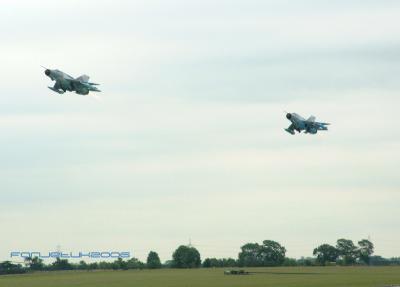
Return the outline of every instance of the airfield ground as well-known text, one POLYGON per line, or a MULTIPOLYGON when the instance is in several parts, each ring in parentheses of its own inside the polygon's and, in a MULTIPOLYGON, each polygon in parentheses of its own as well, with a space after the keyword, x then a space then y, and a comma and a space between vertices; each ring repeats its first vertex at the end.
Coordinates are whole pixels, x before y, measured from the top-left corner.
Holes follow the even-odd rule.
POLYGON ((77 271, 55 272, 41 272, 30 274, 0 276, 0 287, 72 287, 76 286, 83 287, 133 287, 206 287, 264 287, 268 286, 275 287, 345 287, 359 287, 363 286, 378 287, 400 285, 400 267, 287 267, 283 268, 246 268, 246 271, 255 272, 250 275, 224 275, 224 269, 210 269, 176 270, 172 269, 152 270, 106 271, 77 271))

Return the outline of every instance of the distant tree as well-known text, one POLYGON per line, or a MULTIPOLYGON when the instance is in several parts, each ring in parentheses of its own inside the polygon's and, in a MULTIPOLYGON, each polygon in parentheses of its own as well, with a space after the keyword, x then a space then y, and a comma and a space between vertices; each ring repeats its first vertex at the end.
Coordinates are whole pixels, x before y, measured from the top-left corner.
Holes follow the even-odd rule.
POLYGON ((39 271, 44 269, 45 267, 44 262, 43 264, 43 259, 42 259, 38 257, 33 257, 30 262, 29 267, 32 270, 39 271))
POLYGON ((58 257, 57 257, 55 262, 52 263, 51 268, 54 270, 71 270, 73 269, 73 265, 68 262, 68 259, 61 259, 58 257))
POLYGON ((98 269, 104 270, 111 269, 112 269, 112 263, 103 261, 100 261, 98 264, 98 269))
POLYGON ((81 260, 76 267, 77 269, 81 270, 85 270, 89 269, 89 266, 85 261, 81 260))
POLYGON ((163 267, 168 268, 173 268, 174 264, 173 260, 168 260, 164 262, 163 267))
POLYGON ((374 246, 372 242, 366 239, 364 239, 358 242, 359 248, 359 257, 361 261, 368 265, 370 264, 370 256, 373 254, 374 250, 374 246))
POLYGON ((391 265, 395 266, 396 265, 400 265, 400 257, 396 258, 395 257, 391 258, 384 258, 380 256, 376 256, 370 256, 369 260, 369 264, 371 265, 378 266, 387 266, 391 265))
POLYGON ((88 269, 90 270, 94 270, 99 268, 99 267, 97 262, 93 262, 89 264, 88 265, 88 269))
POLYGON ((133 257, 131 258, 127 261, 127 268, 130 269, 141 269, 145 268, 145 264, 136 258, 133 257))
POLYGON ((285 266, 297 266, 298 264, 296 259, 292 258, 290 258, 286 257, 282 265, 285 266))
POLYGON ((128 263, 121 258, 119 258, 113 262, 111 267, 113 268, 111 269, 118 270, 127 270, 128 268, 128 263))
POLYGON ((328 244, 323 244, 314 249, 313 254, 313 255, 317 257, 317 259, 316 259, 318 263, 324 266, 328 262, 335 262, 339 256, 339 252, 337 248, 328 244))
POLYGON ((5 261, 0 263, 0 275, 5 274, 14 274, 25 273, 26 271, 27 270, 23 268, 21 264, 13 264, 13 263, 9 261, 5 261))
POLYGON ((153 269, 157 269, 162 267, 162 265, 159 257, 157 253, 153 251, 150 251, 147 258, 147 268, 153 269))
POLYGON ((245 266, 249 267, 256 266, 277 266, 282 265, 285 259, 286 249, 277 242, 270 240, 264 240, 262 245, 255 243, 248 243, 242 246, 238 258, 238 262, 239 266, 245 266))
POLYGON ((206 268, 210 268, 211 266, 211 259, 209 258, 207 258, 203 260, 202 267, 206 268))
POLYGON ((241 247, 241 251, 238 256, 238 260, 239 266, 253 267, 258 266, 262 266, 261 260, 260 259, 258 255, 259 254, 260 246, 258 243, 247 243, 241 247))
POLYGON ((207 258, 203 261, 203 265, 202 266, 206 268, 213 267, 223 267, 221 266, 222 264, 222 260, 221 260, 214 258, 207 258))
POLYGON ((180 245, 174 252, 172 258, 173 256, 173 266, 177 268, 195 268, 200 266, 201 262, 200 254, 198 250, 196 248, 188 246, 180 245))
POLYGON ((315 263, 315 259, 310 257, 301 257, 301 258, 297 260, 297 265, 302 266, 312 266, 316 265, 315 263))
POLYGON ((26 265, 29 269, 33 258, 31 257, 24 257, 24 261, 25 267, 26 265))
POLYGON ((357 247, 354 244, 352 240, 344 239, 339 239, 336 246, 339 255, 343 261, 344 266, 345 265, 350 265, 355 263, 359 255, 357 247))
POLYGON ((203 262, 202 266, 205 268, 216 267, 235 267, 238 265, 236 260, 232 258, 224 258, 220 259, 214 258, 206 258, 203 262))
POLYGON ((389 259, 391 265, 400 265, 400 257, 393 257, 389 259))
POLYGON ((282 265, 285 259, 286 250, 285 247, 281 246, 278 242, 270 240, 264 240, 259 253, 259 256, 261 260, 262 264, 262 266, 277 266, 282 265))
POLYGON ((238 266, 237 261, 235 259, 231 258, 224 258, 219 260, 221 260, 221 267, 234 267, 238 266))
POLYGON ((386 266, 390 265, 390 260, 382 257, 380 256, 371 256, 369 259, 370 265, 379 266, 386 266))

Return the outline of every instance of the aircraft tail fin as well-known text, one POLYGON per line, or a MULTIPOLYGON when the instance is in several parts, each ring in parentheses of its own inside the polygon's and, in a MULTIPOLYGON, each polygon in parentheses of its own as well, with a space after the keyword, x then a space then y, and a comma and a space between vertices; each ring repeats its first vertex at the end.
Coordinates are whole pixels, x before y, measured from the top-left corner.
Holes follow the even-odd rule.
POLYGON ((75 79, 78 80, 78 81, 87 83, 88 82, 90 77, 86 75, 82 75, 79 77, 75 79))
POLYGON ((314 122, 316 118, 314 117, 316 116, 311 116, 306 120, 309 122, 314 122))

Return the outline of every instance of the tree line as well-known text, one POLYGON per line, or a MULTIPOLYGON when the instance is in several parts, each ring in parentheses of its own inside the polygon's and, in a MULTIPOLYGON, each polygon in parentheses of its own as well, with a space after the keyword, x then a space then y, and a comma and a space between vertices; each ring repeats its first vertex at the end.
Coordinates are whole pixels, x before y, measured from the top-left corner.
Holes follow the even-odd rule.
POLYGON ((80 270, 103 270, 108 269, 115 270, 173 268, 197 268, 201 267, 205 268, 220 267, 262 267, 285 266, 304 266, 349 265, 400 265, 400 257, 387 259, 380 256, 373 256, 374 250, 374 246, 372 242, 366 239, 358 241, 356 246, 351 239, 338 239, 335 246, 328 244, 322 244, 316 247, 313 251, 313 257, 295 259, 286 257, 286 248, 276 241, 270 240, 265 240, 261 243, 247 243, 242 246, 237 259, 229 258, 206 258, 202 261, 199 251, 195 247, 181 245, 172 253, 172 259, 162 264, 158 254, 154 251, 150 251, 148 255, 145 263, 135 258, 124 260, 120 258, 112 262, 108 261, 92 262, 88 263, 82 260, 78 263, 73 263, 65 259, 58 258, 53 262, 49 264, 45 264, 43 260, 37 257, 30 258, 30 257, 25 258, 24 263, 15 263, 8 261, 0 262, 0 275, 5 274, 14 274, 35 271, 80 270))

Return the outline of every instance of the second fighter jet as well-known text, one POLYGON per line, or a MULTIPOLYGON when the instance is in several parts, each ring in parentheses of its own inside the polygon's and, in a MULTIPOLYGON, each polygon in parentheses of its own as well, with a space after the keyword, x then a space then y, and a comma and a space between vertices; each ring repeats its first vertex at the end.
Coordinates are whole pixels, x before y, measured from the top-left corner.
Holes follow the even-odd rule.
POLYGON ((62 94, 68 91, 75 92, 81 95, 87 95, 90 91, 97 92, 101 91, 95 86, 100 85, 95 83, 89 82, 89 76, 83 75, 77 78, 73 78, 73 77, 59 70, 55 69, 54 70, 45 68, 45 75, 49 77, 52 81, 56 81, 53 87, 47 87, 57 93, 62 94))
POLYGON ((311 116, 307 119, 305 119, 299 115, 295 113, 286 113, 286 117, 291 123, 291 125, 287 128, 284 130, 293 135, 294 135, 296 130, 299 133, 304 130, 305 132, 306 133, 315 134, 320 130, 328 130, 327 125, 329 125, 329 123, 316 122, 314 116, 311 116))

